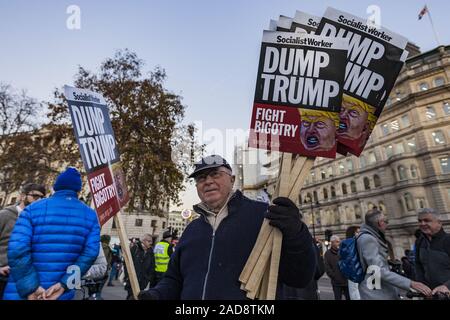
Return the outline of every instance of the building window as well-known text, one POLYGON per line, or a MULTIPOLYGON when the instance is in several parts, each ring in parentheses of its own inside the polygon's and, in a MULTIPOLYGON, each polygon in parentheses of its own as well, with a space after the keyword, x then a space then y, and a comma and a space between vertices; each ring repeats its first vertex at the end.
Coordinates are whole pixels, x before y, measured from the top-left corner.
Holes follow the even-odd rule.
POLYGON ((311 203, 312 200, 311 193, 307 193, 305 200, 305 203, 311 203))
POLYGON ((436 112, 434 108, 435 107, 429 106, 427 107, 426 108, 426 117, 428 120, 432 120, 432 119, 436 118, 436 112))
POLYGON ((116 226, 115 219, 113 219, 112 228, 112 229, 116 229, 117 227, 116 226))
POLYGON ((162 225, 162 229, 165 229, 166 227, 166 222, 163 222, 162 225))
POLYGON ((429 87, 428 83, 424 82, 423 82, 419 84, 419 90, 421 91, 425 91, 429 89, 429 87))
POLYGON ((417 198, 416 200, 417 208, 420 209, 426 208, 426 205, 425 198, 417 198))
POLYGON ((363 179, 364 185, 365 190, 370 190, 370 182, 369 178, 366 177, 363 179))
POLYGON ((434 79, 434 83, 435 87, 441 86, 445 84, 445 81, 443 77, 439 77, 434 79))
POLYGON ((450 115, 450 104, 448 102, 444 102, 443 105, 443 107, 445 115, 450 115))
POLYGON ((340 174, 344 174, 345 172, 345 167, 343 163, 341 162, 339 162, 339 172, 340 174))
POLYGON ((417 178, 418 177, 417 168, 415 165, 411 165, 410 169, 411 173, 411 177, 413 178, 417 178))
POLYGON ((399 130, 400 128, 398 120, 395 120, 391 122, 391 128, 393 132, 395 132, 399 130))
POLYGON ((450 168, 448 160, 448 157, 444 157, 446 158, 440 158, 439 161, 440 159, 440 164, 443 175, 444 174, 450 173, 450 168))
POLYGON ((374 175, 373 177, 374 183, 375 188, 382 186, 381 185, 381 181, 379 176, 378 175, 374 175))
POLYGON ((352 193, 356 193, 357 192, 356 183, 353 181, 350 182, 351 191, 352 193))
POLYGON ((361 155, 359 159, 360 161, 360 168, 363 169, 366 165, 366 160, 364 155, 361 155))
POLYGON ((327 174, 329 178, 332 177, 333 177, 333 171, 331 166, 330 165, 327 169, 327 174))
POLYGON ((331 191, 331 198, 335 198, 336 197, 336 193, 334 185, 333 187, 332 185, 330 189, 331 191))
POLYGON ((143 223, 143 219, 136 219, 135 222, 135 227, 142 227, 143 223))
POLYGON ((409 139, 408 138, 407 143, 408 147, 410 152, 415 152, 416 150, 416 141, 415 137, 413 137, 409 139))
POLYGON ((405 116, 404 114, 401 118, 401 122, 403 127, 405 128, 410 126, 410 123, 409 116, 407 113, 405 116))
POLYGON ((369 152, 368 156, 368 160, 369 164, 375 164, 377 160, 376 161, 376 156, 374 152, 369 152))
POLYGON ((412 196, 410 193, 405 193, 403 198, 404 200, 407 211, 413 211, 414 209, 413 197, 412 196))
POLYGON ((383 137, 384 136, 385 136, 389 134, 389 128, 388 124, 383 124, 381 127, 383 137))
POLYGON ((299 196, 299 202, 301 206, 303 204, 302 199, 302 197, 300 193, 299 196))
POLYGON ((442 131, 436 131, 432 133, 432 137, 435 145, 444 145, 445 143, 445 139, 444 135, 442 131))
POLYGON ((389 159, 391 156, 392 158, 393 152, 393 146, 391 145, 389 145, 385 147, 386 158, 389 159))
POLYGON ((311 175, 311 181, 313 182, 317 181, 315 179, 315 173, 313 170, 310 175, 311 175))
POLYGON ((322 168, 321 173, 321 178, 322 180, 326 179, 326 174, 324 170, 322 168))
POLYGON ((347 162, 347 166, 348 172, 353 172, 353 163, 351 159, 347 159, 346 162, 347 162))
POLYGON ((325 187, 323 190, 323 195, 325 200, 329 199, 328 198, 328 191, 325 187))
POLYGON ((360 221, 361 219, 361 215, 362 211, 359 205, 355 205, 354 208, 356 221, 360 221))
POLYGON ((395 153, 396 155, 401 154, 403 154, 405 151, 404 147, 403 142, 400 142, 395 144, 395 153))
POLYGON ((383 202, 381 201, 380 200, 378 207, 379 205, 379 210, 383 212, 385 215, 386 213, 386 208, 383 202))
POLYGON ((403 165, 399 165, 401 166, 398 166, 398 170, 399 178, 400 181, 405 180, 407 180, 407 174, 406 169, 403 165))
POLYGON ((347 186, 344 182, 341 186, 343 195, 347 195, 347 186))
POLYGON ((10 205, 12 205, 16 203, 17 201, 17 197, 12 197, 10 203, 10 205))
POLYGON ((313 191, 313 196, 315 204, 316 203, 318 202, 318 198, 317 191, 313 191))
POLYGON ((151 227, 154 228, 156 227, 157 221, 158 220, 152 220, 151 223, 151 227))

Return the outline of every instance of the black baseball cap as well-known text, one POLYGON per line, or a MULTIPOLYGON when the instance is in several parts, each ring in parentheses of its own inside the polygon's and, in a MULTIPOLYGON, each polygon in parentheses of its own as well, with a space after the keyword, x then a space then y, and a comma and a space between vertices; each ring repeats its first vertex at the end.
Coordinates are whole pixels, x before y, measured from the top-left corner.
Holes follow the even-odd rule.
POLYGON ((194 171, 190 174, 188 178, 192 178, 196 176, 199 172, 209 169, 214 168, 223 167, 227 168, 232 171, 232 169, 230 165, 225 159, 218 155, 211 155, 201 159, 200 161, 195 163, 194 166, 195 167, 194 171))

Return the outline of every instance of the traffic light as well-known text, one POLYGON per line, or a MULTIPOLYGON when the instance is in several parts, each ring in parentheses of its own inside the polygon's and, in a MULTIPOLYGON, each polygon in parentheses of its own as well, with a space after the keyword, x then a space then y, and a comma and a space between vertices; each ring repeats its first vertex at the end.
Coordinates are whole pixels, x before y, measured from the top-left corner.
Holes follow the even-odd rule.
POLYGON ((332 234, 332 230, 328 229, 326 229, 325 232, 325 240, 329 242, 331 238, 332 234))

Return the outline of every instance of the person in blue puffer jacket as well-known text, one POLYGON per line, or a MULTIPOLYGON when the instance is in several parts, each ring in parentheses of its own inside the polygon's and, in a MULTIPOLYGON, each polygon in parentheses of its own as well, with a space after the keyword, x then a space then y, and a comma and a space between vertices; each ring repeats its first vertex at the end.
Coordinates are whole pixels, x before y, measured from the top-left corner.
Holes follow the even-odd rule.
POLYGON ((9 242, 8 255, 11 271, 11 276, 5 289, 4 300, 18 300, 22 299, 37 300, 43 299, 54 300, 68 300, 73 299, 75 293, 69 284, 73 282, 73 268, 79 267, 80 277, 86 273, 99 254, 100 243, 100 228, 95 211, 79 200, 77 194, 81 189, 82 183, 80 174, 75 168, 69 167, 57 177, 53 188, 55 192, 50 198, 37 201, 25 208, 19 217, 14 228, 9 242))

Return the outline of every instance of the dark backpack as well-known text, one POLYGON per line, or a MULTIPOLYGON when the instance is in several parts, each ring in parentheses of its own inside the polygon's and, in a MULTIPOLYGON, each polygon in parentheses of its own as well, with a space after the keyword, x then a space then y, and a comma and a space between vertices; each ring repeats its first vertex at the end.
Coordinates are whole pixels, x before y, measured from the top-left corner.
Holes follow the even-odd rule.
POLYGON ((341 242, 339 252, 339 260, 338 265, 340 270, 344 277, 351 281, 355 283, 361 283, 364 279, 365 275, 365 271, 360 261, 358 252, 357 247, 357 240, 362 233, 361 233, 356 237, 346 239, 341 242))

